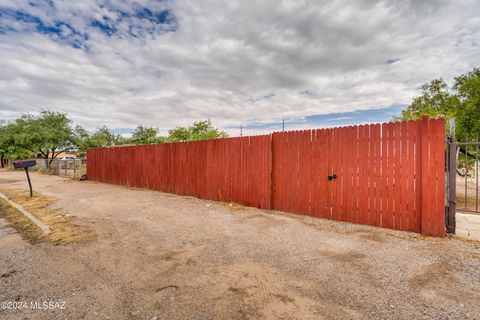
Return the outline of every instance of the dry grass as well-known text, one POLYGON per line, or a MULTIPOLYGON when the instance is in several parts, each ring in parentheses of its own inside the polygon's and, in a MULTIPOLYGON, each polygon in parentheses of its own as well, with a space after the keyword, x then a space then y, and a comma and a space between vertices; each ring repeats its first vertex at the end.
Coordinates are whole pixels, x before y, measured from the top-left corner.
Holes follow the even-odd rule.
POLYGON ((53 208, 52 205, 56 200, 51 197, 47 197, 35 192, 33 198, 30 198, 27 191, 19 189, 0 189, 0 191, 6 195, 12 200, 20 205, 50 227, 50 235, 44 235, 37 226, 17 210, 11 207, 4 202, 4 206, 8 207, 6 211, 5 218, 11 226, 18 230, 20 234, 31 242, 48 241, 57 244, 70 244, 94 240, 95 235, 88 227, 79 225, 74 223, 74 216, 68 214, 59 209, 53 208), (21 227, 27 220, 34 228, 25 226, 21 227))
POLYGON ((45 236, 41 229, 28 218, 16 209, 10 206, 7 202, 0 198, 0 218, 4 219, 8 222, 8 226, 15 228, 20 235, 29 242, 33 244, 45 240, 45 236))
POLYGON ((228 204, 226 203, 225 202, 225 206, 232 211, 236 211, 245 210, 245 207, 242 205, 234 202, 229 202, 228 204))

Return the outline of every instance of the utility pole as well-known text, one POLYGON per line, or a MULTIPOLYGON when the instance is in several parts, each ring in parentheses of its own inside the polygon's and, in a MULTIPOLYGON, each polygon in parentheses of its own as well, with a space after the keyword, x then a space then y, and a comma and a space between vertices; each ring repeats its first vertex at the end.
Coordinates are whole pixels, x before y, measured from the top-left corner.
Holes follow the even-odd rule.
POLYGON ((243 126, 241 123, 240 130, 240 137, 244 136, 243 135, 243 126))
POLYGON ((285 120, 286 119, 282 118, 282 131, 285 131, 285 120))

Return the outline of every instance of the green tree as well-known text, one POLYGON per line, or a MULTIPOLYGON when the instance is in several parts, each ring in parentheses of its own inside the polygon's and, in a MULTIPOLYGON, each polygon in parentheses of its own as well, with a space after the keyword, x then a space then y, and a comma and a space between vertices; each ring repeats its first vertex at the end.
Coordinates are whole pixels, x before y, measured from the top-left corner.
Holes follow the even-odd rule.
POLYGON ((456 77, 452 86, 450 88, 445 81, 441 79, 434 80, 429 83, 422 86, 422 94, 414 98, 411 104, 404 109, 399 116, 394 119, 398 120, 413 120, 420 119, 424 114, 434 118, 441 117, 448 119, 455 118, 456 122, 456 134, 457 140, 464 140, 467 136, 471 139, 476 138, 480 131, 480 69, 476 69, 463 75, 456 77))
POLYGON ((171 130, 169 130, 169 134, 166 140, 171 142, 182 141, 202 140, 220 138, 228 137, 227 133, 216 128, 214 128, 210 120, 203 121, 197 121, 193 123, 193 125, 187 128, 185 127, 177 127, 171 130))
POLYGON ((452 116, 455 110, 458 105, 458 101, 455 95, 451 94, 446 83, 443 79, 435 79, 429 83, 422 85, 422 94, 419 96, 414 98, 411 104, 403 110, 400 116, 400 119, 405 120, 415 120, 419 119, 424 115, 436 118, 439 117, 443 117, 447 118, 452 116))
POLYGON ((92 134, 89 140, 90 146, 95 147, 101 147, 118 145, 122 143, 122 137, 119 135, 114 134, 108 127, 104 125, 98 128, 97 131, 92 134))
POLYGON ((104 125, 98 128, 94 133, 90 135, 86 130, 81 127, 76 126, 78 127, 74 130, 77 132, 76 134, 79 139, 78 144, 80 151, 84 152, 88 148, 104 147, 122 144, 124 140, 121 136, 113 133, 108 127, 104 125))
POLYGON ((89 143, 90 136, 89 132, 82 127, 78 125, 74 128, 75 143, 79 151, 84 152, 88 146, 88 141, 89 143))
POLYGON ((465 74, 455 78, 453 89, 458 100, 458 106, 454 115, 457 123, 457 135, 458 139, 477 139, 480 133, 480 69, 474 69, 474 70, 465 74))
POLYGON ((16 147, 14 143, 14 133, 15 135, 14 126, 12 123, 0 123, 0 165, 3 169, 4 165, 5 159, 12 159, 25 158, 29 156, 29 152, 21 148, 16 147))
POLYGON ((169 134, 167 138, 167 141, 171 142, 186 141, 190 140, 191 135, 189 129, 184 127, 176 127, 176 128, 169 130, 169 134))
POLYGON ((49 166, 56 157, 63 152, 67 151, 76 150, 81 139, 78 135, 79 130, 72 129, 71 124, 71 120, 63 113, 47 110, 42 110, 38 116, 30 115, 23 115, 13 123, 12 131, 14 136, 12 141, 17 148, 22 148, 40 156, 42 158, 48 160, 47 165, 49 166))
POLYGON ((12 144, 8 141, 11 137, 11 136, 8 131, 7 125, 3 123, 0 123, 0 165, 3 169, 4 165, 4 160, 7 155, 8 157, 9 151, 9 146, 12 144))
POLYGON ((163 142, 162 138, 158 136, 158 129, 153 127, 148 127, 140 125, 138 125, 132 134, 132 137, 125 142, 138 145, 149 144, 151 144, 163 142))

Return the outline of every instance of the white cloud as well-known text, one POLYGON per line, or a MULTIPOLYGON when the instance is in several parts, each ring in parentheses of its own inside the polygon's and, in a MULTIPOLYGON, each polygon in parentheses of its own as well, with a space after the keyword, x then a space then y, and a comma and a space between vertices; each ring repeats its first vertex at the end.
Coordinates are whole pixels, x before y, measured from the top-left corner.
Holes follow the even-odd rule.
POLYGON ((146 1, 140 6, 128 1, 53 1, 55 10, 45 0, 32 7, 27 2, 1 0, 0 12, 22 12, 36 17, 49 27, 63 21, 58 33, 39 32, 35 23, 27 23, 4 13, 0 25, 0 118, 12 120, 23 112, 35 112, 44 107, 66 112, 77 122, 89 129, 105 124, 114 128, 132 127, 140 123, 159 127, 163 132, 176 125, 187 125, 196 120, 210 118, 220 127, 235 126, 241 123, 270 121, 284 117, 298 118, 310 115, 343 112, 408 103, 422 83, 438 77, 447 79, 472 69, 480 59, 479 41, 480 31, 480 4, 477 0, 383 1, 364 0, 360 1, 208 1, 204 0, 162 1, 146 1), (162 24, 138 16, 143 7, 156 14, 168 9, 176 19, 176 23, 162 24), (91 24, 94 19, 115 30, 111 36, 91 24), (1 30, 6 25, 18 31, 1 30), (75 43, 83 45, 78 48, 71 47, 75 43))

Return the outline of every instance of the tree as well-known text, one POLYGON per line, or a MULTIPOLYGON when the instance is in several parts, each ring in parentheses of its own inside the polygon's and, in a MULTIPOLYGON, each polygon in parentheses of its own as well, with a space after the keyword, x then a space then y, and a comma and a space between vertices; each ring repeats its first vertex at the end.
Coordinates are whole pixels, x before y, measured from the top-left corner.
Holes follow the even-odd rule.
POLYGON ((122 144, 124 140, 121 136, 113 133, 108 127, 104 125, 98 128, 94 133, 90 135, 86 130, 81 127, 77 126, 78 127, 74 130, 78 133, 75 135, 79 138, 78 145, 80 151, 84 152, 88 148, 104 147, 122 144))
POLYGON ((171 142, 182 141, 202 140, 220 138, 228 137, 227 133, 216 128, 214 128, 210 120, 203 121, 197 121, 193 123, 193 125, 187 128, 183 127, 177 127, 171 130, 169 130, 169 134, 166 140, 171 142))
POLYGON ((38 116, 30 115, 23 115, 13 123, 12 129, 14 137, 13 142, 16 147, 25 149, 35 154, 39 154, 41 158, 48 160, 47 165, 49 166, 56 157, 63 152, 77 149, 81 137, 77 135, 79 131, 71 128, 71 120, 67 118, 66 114, 61 113, 48 110, 42 110, 38 116))
POLYGON ((2 168, 4 167, 5 159, 12 159, 23 158, 28 157, 28 152, 23 149, 16 147, 14 143, 14 128, 12 123, 0 123, 0 165, 2 168))
POLYGON ((458 100, 458 105, 455 115, 457 123, 457 137, 462 140, 466 138, 475 139, 479 136, 480 130, 480 69, 474 69, 474 70, 465 74, 455 78, 453 87, 456 97, 458 100))
POLYGON ((4 165, 4 161, 5 157, 8 153, 8 147, 12 144, 8 141, 11 137, 11 136, 8 131, 7 125, 3 124, 5 123, 0 123, 0 164, 3 169, 4 165))
POLYGON ((411 104, 404 109, 399 116, 394 119, 399 120, 413 120, 420 119, 424 114, 434 118, 443 117, 447 119, 451 118, 455 118, 456 122, 456 136, 458 140, 463 140, 467 137, 476 138, 480 131, 480 69, 476 69, 463 75, 456 77, 451 88, 441 79, 434 80, 429 83, 422 86, 422 94, 414 98, 411 104))
POLYGON ((131 138, 127 140, 127 143, 130 143, 138 145, 147 144, 151 144, 163 142, 162 138, 158 136, 158 129, 153 127, 148 127, 140 125, 138 125, 132 134, 131 138))
POLYGON ((88 146, 89 142, 90 136, 89 132, 82 127, 78 125, 77 125, 74 130, 74 135, 76 140, 75 143, 79 151, 84 152, 88 146))
POLYGON ((400 119, 405 120, 415 120, 420 119, 424 114, 434 118, 441 117, 447 118, 451 116, 458 104, 457 98, 449 92, 446 82, 442 79, 436 79, 422 86, 422 95, 419 96, 413 99, 412 103, 401 112, 400 119))
POLYGON ((186 141, 190 140, 191 135, 189 129, 184 127, 176 127, 176 128, 169 130, 169 134, 167 138, 167 141, 171 142, 180 141, 186 141))

